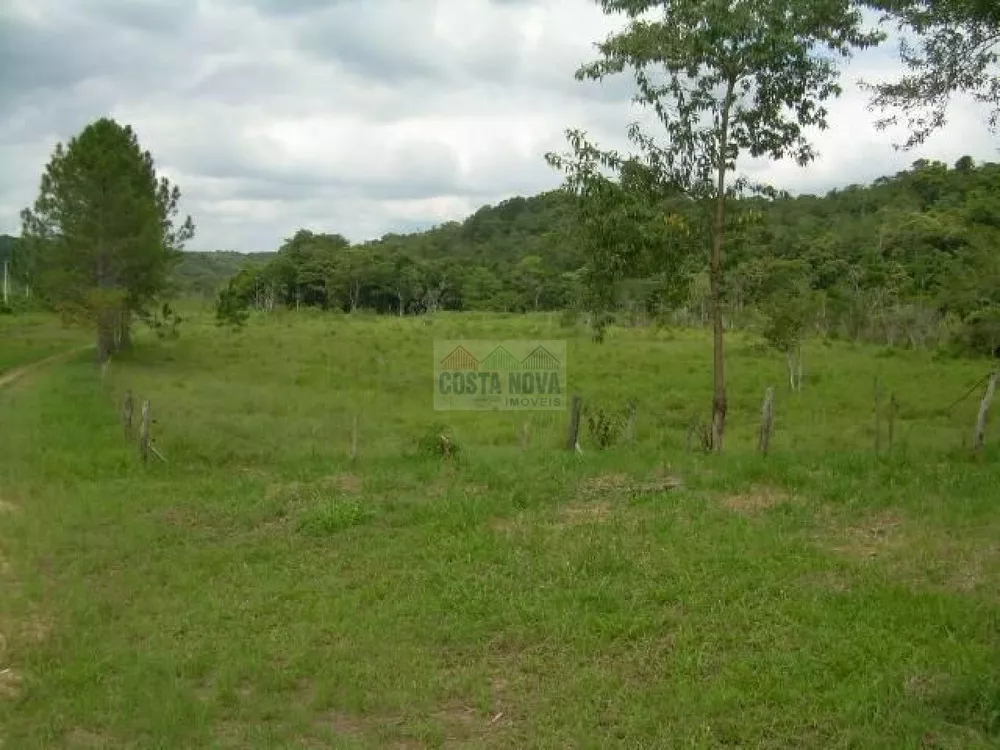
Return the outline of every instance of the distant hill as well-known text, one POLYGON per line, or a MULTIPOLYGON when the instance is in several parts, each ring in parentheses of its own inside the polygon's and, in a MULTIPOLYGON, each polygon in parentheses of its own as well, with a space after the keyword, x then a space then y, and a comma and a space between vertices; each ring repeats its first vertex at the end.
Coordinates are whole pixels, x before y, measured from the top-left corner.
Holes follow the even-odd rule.
POLYGON ((15 237, 4 234, 0 234, 0 269, 3 263, 10 260, 12 256, 14 247, 17 241, 15 237))
POLYGON ((421 260, 470 262, 478 265, 515 264, 527 256, 542 256, 552 270, 568 271, 579 267, 583 261, 575 247, 568 246, 562 236, 564 230, 573 219, 572 199, 565 191, 555 190, 528 197, 514 197, 493 205, 485 205, 460 222, 449 222, 421 232, 406 234, 390 234, 364 245, 394 252, 401 252, 421 260))
POLYGON ((232 276, 245 267, 266 264, 276 253, 241 253, 233 251, 185 251, 180 262, 171 273, 171 282, 175 291, 179 296, 188 297, 213 298, 232 276))

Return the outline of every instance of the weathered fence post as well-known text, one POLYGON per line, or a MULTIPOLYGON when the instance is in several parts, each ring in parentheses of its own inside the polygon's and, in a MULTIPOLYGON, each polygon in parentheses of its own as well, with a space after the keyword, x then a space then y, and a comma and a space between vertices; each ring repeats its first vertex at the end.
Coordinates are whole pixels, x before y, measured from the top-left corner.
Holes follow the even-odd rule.
POLYGON ((637 403, 635 399, 630 399, 627 404, 626 415, 625 440, 628 445, 634 444, 635 440, 637 403))
POLYGON ((520 446, 522 451, 527 451, 530 443, 530 421, 526 421, 522 423, 520 433, 520 446))
POLYGON ((875 430, 875 453, 877 457, 880 453, 881 447, 881 409, 880 405, 881 397, 881 385, 878 377, 876 375, 874 383, 874 408, 875 430))
POLYGON ((890 452, 892 451, 894 439, 894 433, 895 419, 898 408, 898 403, 894 394, 891 392, 889 401, 888 422, 888 433, 887 437, 888 441, 888 448, 890 452))
POLYGON ((775 389, 772 385, 766 389, 764 399, 761 410, 761 421, 759 433, 759 442, 758 446, 759 450, 762 454, 766 455, 768 451, 770 441, 773 431, 775 415, 775 389))
POLYGON ((985 443, 985 436, 988 413, 996 388, 998 376, 998 372, 994 371, 990 376, 987 386, 978 411, 976 423, 974 443, 974 449, 977 454, 981 452, 985 443))
POLYGON ((122 420, 126 438, 130 439, 133 433, 132 424, 134 408, 134 397, 130 388, 126 393, 122 410, 122 420))
POLYGON ((567 440, 566 449, 581 452, 579 441, 579 431, 582 406, 582 397, 575 393, 572 398, 569 426, 567 440))
POLYGON ((143 461, 147 462, 149 457, 151 445, 151 412, 149 400, 144 400, 141 411, 141 419, 139 429, 139 450, 143 461))
POLYGON ((359 425, 359 419, 357 414, 354 414, 352 420, 350 451, 350 459, 352 463, 357 459, 358 453, 359 425))

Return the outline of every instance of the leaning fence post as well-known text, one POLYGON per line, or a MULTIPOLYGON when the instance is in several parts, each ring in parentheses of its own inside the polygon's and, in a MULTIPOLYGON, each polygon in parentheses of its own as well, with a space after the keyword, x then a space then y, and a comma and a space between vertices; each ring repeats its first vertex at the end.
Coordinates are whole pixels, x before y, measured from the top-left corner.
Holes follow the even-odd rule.
POLYGON ((139 448, 141 457, 144 462, 148 461, 151 444, 151 432, 150 428, 151 422, 151 413, 149 400, 144 400, 141 411, 141 419, 139 429, 139 448))
POLYGON ((122 420, 126 438, 131 438, 133 433, 133 427, 132 423, 134 408, 134 397, 130 388, 126 393, 122 410, 122 420))
POLYGON ((582 406, 582 397, 575 393, 572 398, 569 426, 567 440, 566 449, 581 452, 579 441, 579 431, 582 406))
POLYGON ((766 389, 764 399, 761 410, 761 421, 759 433, 759 442, 758 447, 760 452, 765 455, 767 454, 774 425, 775 413, 775 389, 772 385, 766 389))
POLYGON ((977 417, 976 423, 974 443, 974 449, 977 454, 981 452, 985 443, 985 436, 988 413, 991 402, 995 393, 998 376, 998 372, 994 371, 989 378, 988 384, 980 405, 977 417))
POLYGON ((881 445, 881 410, 880 406, 881 396, 881 385, 878 377, 876 376, 874 382, 874 409, 875 431, 875 453, 877 457, 880 453, 881 445))
POLYGON ((359 418, 357 414, 354 414, 352 418, 350 451, 350 461, 352 462, 356 461, 358 454, 359 426, 359 418))

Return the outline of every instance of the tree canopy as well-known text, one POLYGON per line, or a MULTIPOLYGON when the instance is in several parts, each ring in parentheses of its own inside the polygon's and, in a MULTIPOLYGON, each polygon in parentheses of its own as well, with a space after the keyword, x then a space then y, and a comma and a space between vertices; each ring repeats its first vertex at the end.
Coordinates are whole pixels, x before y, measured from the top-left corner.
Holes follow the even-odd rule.
POLYGON ((806 129, 827 127, 825 101, 839 94, 837 59, 881 41, 881 33, 864 29, 861 12, 847 0, 597 0, 605 13, 625 15, 629 23, 597 46, 602 57, 578 70, 577 79, 601 80, 610 75, 630 73, 638 90, 634 100, 655 113, 660 132, 651 134, 634 124, 628 134, 639 155, 627 157, 597 149, 577 130, 568 131, 572 155, 548 154, 549 163, 568 172, 567 187, 581 196, 581 224, 592 226, 588 248, 591 252, 594 284, 607 285, 627 273, 650 243, 665 245, 660 232, 652 234, 637 227, 624 231, 616 224, 609 234, 608 196, 614 194, 603 168, 619 175, 617 202, 644 226, 663 226, 655 217, 660 198, 672 191, 703 205, 704 216, 694 224, 709 241, 708 274, 713 335, 714 386, 711 437, 713 449, 722 448, 727 403, 724 368, 722 292, 727 199, 750 187, 746 179, 732 179, 740 156, 791 158, 804 166, 815 157, 806 129))
POLYGON ((104 117, 86 127, 66 145, 58 143, 42 175, 39 194, 33 206, 22 211, 22 246, 34 272, 33 282, 42 296, 66 315, 97 324, 98 354, 102 360, 127 342, 129 326, 133 314, 142 313, 165 287, 171 267, 179 258, 179 251, 195 231, 190 216, 176 224, 181 192, 165 178, 158 177, 151 153, 142 150, 133 128, 104 117))
POLYGON ((904 119, 909 133, 901 146, 911 148, 925 141, 928 136, 946 123, 948 106, 954 93, 965 93, 990 107, 989 124, 994 129, 1000 124, 1000 4, 993 0, 867 0, 865 4, 884 12, 884 20, 893 22, 902 36, 899 51, 906 73, 897 80, 866 85, 873 93, 873 106, 888 114, 878 123, 883 129, 904 119))

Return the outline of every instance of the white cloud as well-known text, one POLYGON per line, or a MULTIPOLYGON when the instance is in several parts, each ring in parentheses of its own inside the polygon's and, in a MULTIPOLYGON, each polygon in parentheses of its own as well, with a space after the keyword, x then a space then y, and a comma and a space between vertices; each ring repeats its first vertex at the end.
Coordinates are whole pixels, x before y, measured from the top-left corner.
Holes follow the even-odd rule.
MULTIPOLYGON (((595 55, 593 45, 615 27, 591 0, 189 0, 77 0, 9 0, 0 12, 0 108, 0 155, 6 168, 0 188, 0 231, 17 232, 19 210, 33 200, 40 174, 55 141, 68 139, 91 120, 107 113, 133 125, 163 172, 176 181, 200 230, 193 248, 271 249, 301 226, 343 233, 354 241, 464 217, 484 203, 556 187, 561 179, 542 161, 545 151, 563 149, 566 127, 583 127, 605 146, 623 147, 625 126, 636 116, 629 106, 630 85, 623 79, 600 84, 575 82, 572 72, 595 55)), ((891 49, 858 57, 846 72, 844 98, 830 105, 830 130, 814 135, 821 159, 804 170, 791 163, 746 162, 750 174, 791 191, 820 191, 898 171, 919 157, 953 160, 967 153, 978 159, 995 158, 996 147, 979 108, 963 100, 954 108, 951 125, 917 152, 901 154, 892 150, 893 135, 876 131, 863 94, 851 81, 895 72, 891 49)))

